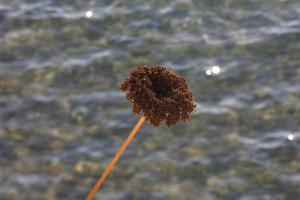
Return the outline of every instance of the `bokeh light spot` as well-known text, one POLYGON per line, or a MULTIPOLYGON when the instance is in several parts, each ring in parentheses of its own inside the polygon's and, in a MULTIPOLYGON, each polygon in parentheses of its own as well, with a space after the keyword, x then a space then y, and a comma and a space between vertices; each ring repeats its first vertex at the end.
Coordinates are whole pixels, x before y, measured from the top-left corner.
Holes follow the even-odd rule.
POLYGON ((288 136, 288 140, 290 141, 294 140, 294 135, 290 134, 288 136))
POLYGON ((90 11, 87 11, 85 15, 87 19, 88 18, 91 18, 93 16, 93 12, 89 10, 90 11))

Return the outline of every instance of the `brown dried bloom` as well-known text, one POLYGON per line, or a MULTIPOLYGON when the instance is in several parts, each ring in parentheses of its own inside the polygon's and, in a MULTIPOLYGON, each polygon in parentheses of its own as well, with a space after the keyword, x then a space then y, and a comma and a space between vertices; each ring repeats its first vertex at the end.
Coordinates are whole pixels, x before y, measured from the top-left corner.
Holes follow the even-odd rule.
POLYGON ((192 92, 188 88, 186 80, 174 72, 162 67, 155 65, 147 66, 139 65, 129 70, 129 77, 120 84, 120 89, 125 92, 127 99, 133 103, 133 112, 138 114, 143 113, 146 119, 150 121, 154 126, 158 126, 163 120, 169 126, 179 121, 185 121, 194 110, 196 106, 193 100, 192 92))

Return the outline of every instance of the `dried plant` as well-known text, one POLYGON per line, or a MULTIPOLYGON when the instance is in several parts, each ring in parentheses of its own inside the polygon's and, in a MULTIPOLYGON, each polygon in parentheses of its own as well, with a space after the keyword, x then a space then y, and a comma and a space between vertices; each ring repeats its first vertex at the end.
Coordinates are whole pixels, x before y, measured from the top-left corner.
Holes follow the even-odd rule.
POLYGON ((92 200, 98 190, 104 182, 107 177, 122 154, 134 137, 139 129, 140 129, 145 120, 149 120, 154 126, 158 126, 163 120, 169 126, 179 121, 185 121, 194 110, 196 106, 193 100, 192 93, 188 88, 187 83, 184 78, 171 71, 166 69, 166 68, 155 65, 149 66, 140 65, 130 69, 129 77, 120 84, 120 89, 126 92, 127 99, 133 103, 133 113, 142 114, 142 116, 119 149, 112 160, 109 164, 88 195, 86 200, 92 200))
POLYGON ((185 121, 194 110, 196 106, 194 102, 192 94, 188 87, 186 80, 174 72, 157 65, 148 66, 140 65, 131 69, 129 73, 129 77, 123 81, 120 85, 121 90, 125 92, 127 98, 133 105, 133 112, 144 115, 146 119, 150 121, 154 126, 158 126, 163 120, 169 126, 179 121, 185 121))

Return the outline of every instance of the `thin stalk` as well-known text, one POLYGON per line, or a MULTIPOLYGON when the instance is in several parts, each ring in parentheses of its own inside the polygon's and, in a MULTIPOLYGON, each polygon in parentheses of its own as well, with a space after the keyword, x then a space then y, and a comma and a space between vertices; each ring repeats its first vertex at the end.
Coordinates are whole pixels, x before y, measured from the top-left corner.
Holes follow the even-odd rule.
POLYGON ((117 162, 122 154, 129 144, 133 139, 136 134, 141 127, 145 120, 145 118, 146 117, 142 116, 137 123, 126 139, 121 146, 117 152, 114 157, 106 168, 102 175, 92 189, 88 195, 85 200, 92 200, 94 197, 96 193, 103 183, 109 174, 112 170, 114 166, 117 162))

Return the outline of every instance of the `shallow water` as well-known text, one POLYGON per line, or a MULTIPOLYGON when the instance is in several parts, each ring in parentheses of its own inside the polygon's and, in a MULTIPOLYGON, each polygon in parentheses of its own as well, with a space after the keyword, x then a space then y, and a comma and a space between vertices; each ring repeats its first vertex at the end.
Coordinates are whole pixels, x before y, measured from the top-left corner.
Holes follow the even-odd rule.
POLYGON ((188 80, 198 106, 190 121, 168 128, 164 126, 156 128, 147 123, 143 127, 97 195, 97 199, 114 200, 154 199, 159 200, 213 200, 218 199, 233 200, 296 200, 300 195, 300 3, 296 0, 253 0, 249 1, 215 0, 155 0, 149 1, 107 0, 99 1, 71 0, 66 1, 50 0, 1 0, 0 8, 0 199, 36 200, 73 199, 84 199, 106 165, 138 119, 131 111, 130 106, 117 86, 127 74, 129 68, 139 63, 164 65, 176 71, 188 80), (220 66, 220 73, 214 74, 210 66, 220 66), (87 10, 94 12, 90 18, 86 17, 87 10))

